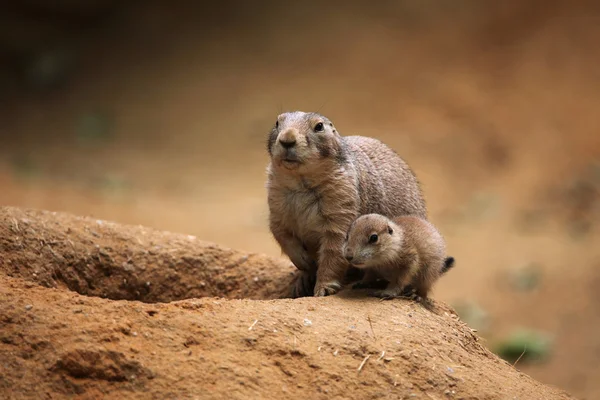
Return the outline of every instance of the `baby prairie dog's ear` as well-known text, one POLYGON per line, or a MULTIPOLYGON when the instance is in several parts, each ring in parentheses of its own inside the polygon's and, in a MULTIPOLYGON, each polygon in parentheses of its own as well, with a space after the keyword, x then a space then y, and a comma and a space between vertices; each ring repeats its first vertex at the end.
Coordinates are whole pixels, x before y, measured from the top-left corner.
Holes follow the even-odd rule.
POLYGON ((389 224, 387 228, 388 229, 388 233, 391 235, 393 234, 393 230, 391 226, 389 224))

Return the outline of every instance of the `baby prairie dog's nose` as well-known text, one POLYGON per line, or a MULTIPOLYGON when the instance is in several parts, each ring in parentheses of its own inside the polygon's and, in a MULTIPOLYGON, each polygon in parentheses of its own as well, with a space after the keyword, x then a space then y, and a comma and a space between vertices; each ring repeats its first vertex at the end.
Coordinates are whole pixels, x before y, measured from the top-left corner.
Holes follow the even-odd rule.
POLYGON ((286 148, 287 149, 294 147, 296 143, 297 132, 296 131, 292 129, 288 129, 288 130, 283 132, 279 134, 278 140, 282 147, 286 148))
POLYGON ((351 253, 347 252, 345 256, 346 260, 348 261, 352 261, 353 257, 353 255, 351 253))

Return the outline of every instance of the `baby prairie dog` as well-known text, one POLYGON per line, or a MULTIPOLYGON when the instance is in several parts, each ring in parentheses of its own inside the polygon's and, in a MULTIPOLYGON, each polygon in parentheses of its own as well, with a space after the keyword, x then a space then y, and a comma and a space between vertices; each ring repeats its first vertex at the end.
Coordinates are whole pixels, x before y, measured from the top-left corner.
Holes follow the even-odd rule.
POLYGON ((366 270, 363 280, 359 285, 367 288, 379 275, 389 282, 387 288, 371 292, 371 296, 386 298, 399 297, 409 285, 413 287, 418 297, 426 300, 432 286, 441 275, 453 266, 454 259, 450 257, 446 258, 446 248, 444 239, 437 229, 429 222, 422 218, 411 216, 402 216, 391 219, 379 214, 369 214, 358 217, 350 227, 343 248, 344 255, 350 264, 357 268, 366 270))
POLYGON ((307 295, 323 296, 333 294, 340 290, 347 270, 348 264, 341 251, 345 236, 351 223, 360 215, 368 213, 377 213, 388 216, 413 215, 428 218, 425 202, 415 174, 400 156, 379 140, 361 136, 342 136, 328 118, 319 114, 296 111, 283 113, 278 116, 268 136, 267 147, 270 158, 267 183, 270 229, 282 250, 299 270, 303 271, 303 278, 297 281, 295 297, 307 295))

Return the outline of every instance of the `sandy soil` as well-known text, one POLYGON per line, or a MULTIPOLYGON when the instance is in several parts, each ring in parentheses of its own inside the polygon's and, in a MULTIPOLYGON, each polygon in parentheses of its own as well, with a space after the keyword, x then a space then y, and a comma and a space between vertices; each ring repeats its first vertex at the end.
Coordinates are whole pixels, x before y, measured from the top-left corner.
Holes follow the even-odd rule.
POLYGON ((539 383, 489 352, 466 324, 446 305, 436 301, 430 310, 410 300, 381 301, 365 297, 363 291, 346 291, 337 297, 284 299, 280 289, 290 285, 290 270, 267 256, 237 252, 185 236, 60 214, 3 208, 0 212, 0 387, 5 399, 36 398, 157 398, 318 398, 373 399, 377 398, 536 399, 562 399, 573 398, 560 390, 539 383))
MULTIPOLYGON (((0 62, 0 204, 72 213, 197 236, 192 247, 185 247, 190 262, 144 254, 145 245, 131 245, 131 251, 147 269, 128 271, 121 248, 110 256, 116 260, 112 278, 100 267, 109 260, 92 250, 84 265, 72 265, 58 277, 50 270, 39 270, 40 283, 64 289, 76 284, 84 294, 153 302, 170 293, 174 299, 207 295, 248 298, 274 292, 275 287, 260 280, 249 287, 240 275, 242 254, 247 254, 252 265, 263 262, 257 252, 274 258, 261 264, 266 271, 291 272, 268 231, 264 169, 266 165, 265 136, 277 113, 284 109, 320 110, 334 121, 342 134, 363 134, 384 140, 410 163, 423 183, 432 221, 441 228, 458 266, 435 287, 433 298, 449 303, 475 302, 488 313, 489 323, 478 331, 489 346, 522 325, 553 334, 552 355, 542 364, 519 363, 521 369, 540 381, 558 386, 583 399, 600 399, 600 318, 597 286, 600 281, 600 134, 600 81, 597 46, 600 35, 600 12, 597 1, 466 1, 455 7, 436 1, 342 2, 308 2, 285 6, 283 2, 255 2, 248 8, 227 0, 219 11, 190 3, 132 2, 106 24, 80 32, 45 29, 11 38, 10 45, 36 49, 38 42, 72 45, 79 61, 66 84, 51 91, 23 90, 0 62), (229 265, 232 283, 197 270, 206 252, 229 265), (530 264, 539 268, 541 279, 532 291, 515 290, 512 276, 530 264), (99 141, 84 135, 89 115, 106 115, 110 126, 99 141), (179 283, 170 291, 168 280, 161 291, 151 290, 155 262, 166 267, 179 283), (241 251, 208 250, 201 239, 241 251), (218 283, 229 289, 212 293, 218 283)), ((88 233, 60 231, 57 253, 83 258, 84 249, 71 249, 59 240, 88 233)), ((39 255, 12 251, 10 257, 26 265, 39 255)), ((143 230, 121 232, 129 243, 132 235, 144 241, 143 230)), ((49 260, 55 257, 46 245, 38 247, 49 260)), ((99 246, 103 238, 87 238, 99 246)))

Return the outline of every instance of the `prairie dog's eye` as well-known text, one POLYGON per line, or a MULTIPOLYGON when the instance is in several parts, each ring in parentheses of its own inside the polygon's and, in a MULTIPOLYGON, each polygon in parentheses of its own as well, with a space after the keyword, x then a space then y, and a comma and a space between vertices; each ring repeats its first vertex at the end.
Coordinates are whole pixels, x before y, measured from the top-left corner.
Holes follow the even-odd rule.
POLYGON ((393 229, 390 227, 388 227, 388 232, 391 236, 393 233, 393 229))
POLYGON ((320 122, 316 124, 314 130, 317 132, 322 132, 324 130, 324 126, 323 123, 320 122))
POLYGON ((376 234, 372 234, 369 238, 369 243, 376 243, 378 239, 378 235, 376 234))
POLYGON ((277 120, 276 119, 275 128, 278 128, 279 126, 279 121, 277 120))

